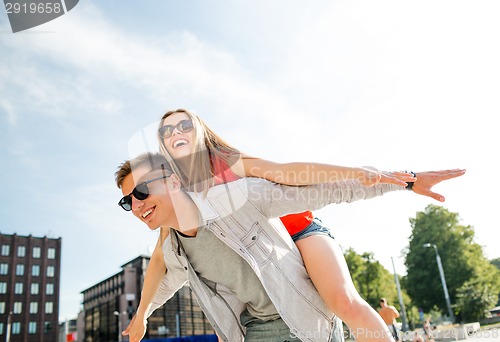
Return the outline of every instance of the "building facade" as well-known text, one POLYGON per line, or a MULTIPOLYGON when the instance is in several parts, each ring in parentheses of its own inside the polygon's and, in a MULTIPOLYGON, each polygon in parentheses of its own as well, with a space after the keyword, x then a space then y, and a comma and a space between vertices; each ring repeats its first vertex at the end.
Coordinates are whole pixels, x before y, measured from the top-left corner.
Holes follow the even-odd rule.
POLYGON ((53 239, 54 238, 0 234, 0 340, 15 342, 51 342, 58 340, 59 295, 60 281, 61 238, 53 239))
POLYGON ((70 319, 72 320, 67 320, 59 324, 59 333, 58 342, 74 342, 78 341, 77 328, 77 319, 70 319))
MULTIPOLYGON (((121 266, 122 271, 83 291, 83 310, 82 314, 84 322, 83 339, 78 332, 78 341, 97 342, 121 341, 120 332, 126 328, 133 316, 139 304, 146 269, 150 259, 148 256, 140 256, 121 266)), ((188 287, 184 287, 162 307, 156 310, 148 320, 147 330, 145 337, 150 339, 198 335, 209 335, 215 333, 188 287)))

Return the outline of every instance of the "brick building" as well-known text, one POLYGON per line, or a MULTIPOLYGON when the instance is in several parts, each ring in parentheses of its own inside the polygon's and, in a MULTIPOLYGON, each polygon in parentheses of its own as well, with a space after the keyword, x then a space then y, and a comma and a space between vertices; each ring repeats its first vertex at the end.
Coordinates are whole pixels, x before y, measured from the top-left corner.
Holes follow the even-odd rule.
MULTIPOLYGON (((136 310, 139 302, 146 269, 150 259, 148 256, 140 256, 121 266, 122 271, 83 291, 83 318, 84 322, 83 333, 84 337, 80 338, 80 331, 78 341, 90 342, 119 341, 119 332, 125 329, 136 310)), ((184 287, 162 307, 156 310, 149 319, 145 338, 162 338, 197 335, 209 335, 215 333, 197 303, 189 288, 184 287)))
POLYGON ((53 239, 54 238, 0 234, 0 340, 7 340, 7 335, 10 335, 10 342, 50 342, 57 341, 58 333, 59 297, 60 280, 61 238, 53 239))

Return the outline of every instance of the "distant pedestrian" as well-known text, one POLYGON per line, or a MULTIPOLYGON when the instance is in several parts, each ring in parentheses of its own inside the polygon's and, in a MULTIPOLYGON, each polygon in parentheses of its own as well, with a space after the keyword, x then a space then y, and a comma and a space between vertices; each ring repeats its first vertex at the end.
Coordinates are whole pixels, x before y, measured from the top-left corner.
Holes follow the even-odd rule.
POLYGON ((420 335, 419 336, 418 332, 415 332, 414 335, 412 342, 424 342, 424 341, 420 335))
POLYGON ((432 328, 431 324, 429 320, 425 320, 424 323, 423 328, 425 336, 425 341, 427 342, 434 341, 432 332, 432 328))
POLYGON ((388 305, 387 302, 386 298, 381 298, 379 302, 381 308, 378 311, 380 315, 391 331, 395 340, 398 341, 400 340, 398 334, 398 330, 396 326, 396 318, 400 317, 399 313, 395 307, 393 306, 388 305))

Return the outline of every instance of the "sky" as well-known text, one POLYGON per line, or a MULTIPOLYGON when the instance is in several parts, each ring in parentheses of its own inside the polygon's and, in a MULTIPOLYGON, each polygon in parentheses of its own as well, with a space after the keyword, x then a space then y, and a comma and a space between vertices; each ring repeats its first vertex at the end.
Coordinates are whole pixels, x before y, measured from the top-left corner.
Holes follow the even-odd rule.
POLYGON ((331 229, 342 248, 353 248, 357 253, 370 252, 392 273, 392 259, 399 274, 406 274, 402 254, 411 234, 409 219, 432 203, 459 214, 461 224, 472 226, 487 259, 500 258, 496 197, 499 137, 496 124, 500 108, 500 47, 498 43, 500 6, 499 1, 307 1, 299 0, 174 1, 82 0, 71 12, 43 25, 13 34, 6 13, 0 10, 0 175, 3 180, 0 233, 62 238, 60 320, 75 318, 81 308, 82 291, 120 271, 120 266, 140 255, 150 253, 158 235, 116 205, 122 194, 113 181, 118 164, 140 152, 160 117, 168 110, 185 107, 201 116, 214 131, 247 154, 279 162, 304 161, 350 166, 373 166, 384 171, 405 170, 421 171, 466 168, 466 175, 440 184, 433 189, 446 197, 444 204, 409 192, 389 193, 380 198, 349 204, 332 205, 314 213, 331 229))

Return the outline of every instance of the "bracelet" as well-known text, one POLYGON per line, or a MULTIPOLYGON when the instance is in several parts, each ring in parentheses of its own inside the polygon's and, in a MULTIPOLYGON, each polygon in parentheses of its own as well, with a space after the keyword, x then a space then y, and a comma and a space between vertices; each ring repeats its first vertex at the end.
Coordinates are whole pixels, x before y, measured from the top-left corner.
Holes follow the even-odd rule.
MULTIPOLYGON (((411 191, 413 187, 414 183, 415 182, 407 182, 407 187, 406 185, 405 189, 411 191)), ((406 171, 404 172, 412 174, 413 177, 416 177, 416 173, 412 171, 406 171)))

